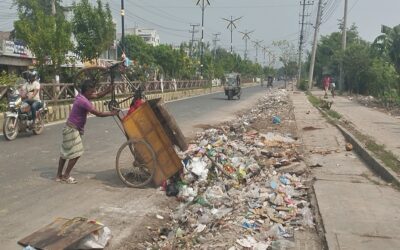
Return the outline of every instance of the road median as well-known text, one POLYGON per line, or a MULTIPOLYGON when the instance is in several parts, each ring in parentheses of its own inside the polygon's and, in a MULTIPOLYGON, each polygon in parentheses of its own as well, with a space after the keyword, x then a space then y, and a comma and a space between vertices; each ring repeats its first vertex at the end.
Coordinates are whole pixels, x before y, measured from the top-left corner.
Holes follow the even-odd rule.
MULTIPOLYGON (((165 102, 171 101, 208 94, 215 93, 223 91, 223 86, 218 86, 216 87, 206 88, 190 89, 171 92, 149 94, 145 96, 149 99, 163 98, 165 102)), ((47 123, 65 120, 68 116, 72 108, 72 104, 68 103, 61 105, 55 105, 49 106, 49 113, 47 119, 47 123)), ((103 103, 107 101, 107 99, 104 100, 92 102, 96 109, 101 111, 105 111, 106 107, 103 103)), ((121 104, 121 108, 128 108, 130 104, 130 99, 121 104)), ((260 83, 247 83, 243 84, 244 88, 248 87, 252 87, 257 85, 260 83)), ((4 117, 4 113, 0 113, 0 124, 3 125, 4 117)), ((118 98, 117 101, 121 101, 125 98, 118 98)), ((0 132, 2 132, 2 126, 0 127, 0 132)))

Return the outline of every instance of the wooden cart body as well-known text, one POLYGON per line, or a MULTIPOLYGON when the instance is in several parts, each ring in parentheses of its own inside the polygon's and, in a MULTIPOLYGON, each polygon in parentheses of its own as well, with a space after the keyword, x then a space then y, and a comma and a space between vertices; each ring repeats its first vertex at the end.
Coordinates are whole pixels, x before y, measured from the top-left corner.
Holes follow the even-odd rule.
MULTIPOLYGON (((156 99, 145 103, 127 117, 123 119, 122 123, 126 134, 131 139, 135 138, 144 140, 150 144, 156 156, 157 164, 153 180, 156 185, 161 185, 166 180, 182 169, 182 164, 180 159, 174 150, 172 141, 170 137, 173 137, 174 141, 185 142, 181 132, 172 118, 165 109, 161 107, 162 103, 160 99, 156 99), (168 125, 173 123, 173 126, 168 125), (161 120, 163 124, 159 121, 161 120)), ((151 155, 144 146, 137 146, 135 149, 139 154, 142 161, 150 168, 151 155)))

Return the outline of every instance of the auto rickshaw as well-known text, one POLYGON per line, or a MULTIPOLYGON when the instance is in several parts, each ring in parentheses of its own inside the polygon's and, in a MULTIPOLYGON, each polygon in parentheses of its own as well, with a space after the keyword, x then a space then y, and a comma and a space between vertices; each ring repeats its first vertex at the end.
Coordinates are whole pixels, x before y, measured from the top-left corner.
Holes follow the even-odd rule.
POLYGON ((238 99, 240 99, 241 92, 240 81, 240 74, 236 73, 225 74, 225 77, 224 90, 226 97, 227 95, 228 100, 232 100, 234 96, 237 96, 238 99))

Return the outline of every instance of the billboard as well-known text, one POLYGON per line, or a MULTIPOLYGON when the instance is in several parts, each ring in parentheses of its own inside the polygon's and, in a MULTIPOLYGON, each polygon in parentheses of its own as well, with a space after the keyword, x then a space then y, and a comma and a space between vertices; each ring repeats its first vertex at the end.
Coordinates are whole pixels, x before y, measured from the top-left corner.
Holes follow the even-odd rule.
POLYGON ((31 52, 24 43, 23 43, 19 41, 15 41, 3 40, 1 44, 2 45, 0 49, 0 54, 5 55, 3 56, 18 57, 29 58, 33 58, 33 56, 31 52))

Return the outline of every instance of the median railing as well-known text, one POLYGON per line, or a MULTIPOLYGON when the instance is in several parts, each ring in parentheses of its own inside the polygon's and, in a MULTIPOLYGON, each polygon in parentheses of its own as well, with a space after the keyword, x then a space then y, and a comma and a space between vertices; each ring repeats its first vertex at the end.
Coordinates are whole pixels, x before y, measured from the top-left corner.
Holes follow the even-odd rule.
MULTIPOLYGON (((171 81, 152 81, 146 82, 142 84, 147 94, 161 93, 203 88, 211 87, 209 80, 173 80, 171 81)), ((74 84, 72 83, 41 83, 41 98, 47 101, 48 104, 56 104, 60 102, 72 102, 75 95, 74 84)), ((116 96, 124 96, 131 93, 133 91, 130 85, 126 82, 116 82, 116 96)), ((7 86, 0 86, 0 93, 5 94, 7 86)), ((99 89, 101 89, 108 83, 99 83, 99 89)), ((134 86, 138 86, 140 82, 131 82, 134 86)))

